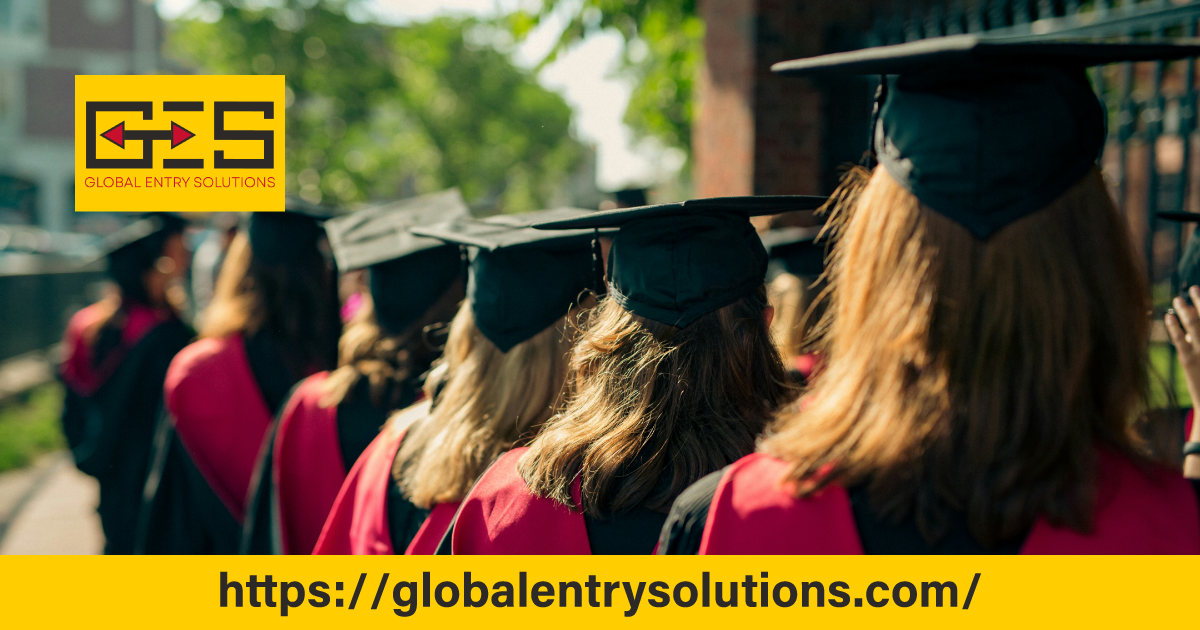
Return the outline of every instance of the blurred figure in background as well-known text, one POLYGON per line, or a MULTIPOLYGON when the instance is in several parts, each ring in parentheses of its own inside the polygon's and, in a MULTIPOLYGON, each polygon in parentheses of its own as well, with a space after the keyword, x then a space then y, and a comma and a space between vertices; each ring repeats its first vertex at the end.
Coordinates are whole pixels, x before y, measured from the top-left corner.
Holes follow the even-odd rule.
POLYGON ((565 209, 446 223, 413 231, 451 243, 472 246, 467 298, 451 325, 445 353, 425 389, 428 399, 394 416, 358 462, 342 490, 317 545, 316 554, 432 554, 437 550, 463 497, 498 455, 536 435, 541 426, 565 401, 566 374, 578 309, 593 303, 588 289, 595 289, 596 265, 592 253, 593 230, 549 234, 526 227, 535 221, 587 214, 585 210, 565 209))
POLYGON ((392 411, 408 407, 422 395, 422 380, 441 350, 427 343, 425 331, 451 320, 464 294, 463 267, 458 246, 410 234, 408 228, 468 215, 467 207, 456 189, 364 210, 328 221, 325 226, 340 271, 365 270, 367 287, 339 342, 339 367, 331 372, 317 372, 295 387, 266 442, 258 463, 242 547, 249 553, 311 554, 347 472, 378 433, 392 411))
POLYGON ((109 274, 117 288, 111 296, 76 313, 69 322, 63 341, 64 358, 58 372, 67 389, 62 418, 64 432, 78 468, 98 480, 100 489, 99 515, 106 539, 105 554, 128 554, 134 552, 134 538, 155 428, 162 404, 162 385, 171 359, 192 339, 192 331, 182 322, 170 297, 171 287, 187 272, 190 256, 184 236, 186 223, 175 215, 163 214, 142 218, 106 240, 109 274))
POLYGON ((819 356, 814 347, 819 335, 818 323, 823 318, 825 302, 822 295, 825 285, 821 278, 824 267, 825 246, 816 242, 820 227, 801 228, 790 227, 770 230, 760 235, 770 258, 767 275, 767 299, 776 311, 771 330, 792 381, 801 386, 807 386, 818 368, 819 356))
POLYGON ((197 248, 193 260, 191 281, 194 312, 198 315, 194 318, 194 326, 203 326, 202 317, 212 299, 220 272, 229 248, 237 234, 239 221, 238 213, 218 212, 211 217, 209 229, 205 233, 204 239, 197 248))
POLYGON ((336 295, 336 271, 321 249, 324 235, 320 222, 331 214, 327 209, 289 199, 286 213, 252 213, 247 232, 234 239, 224 263, 213 300, 206 311, 200 339, 183 350, 172 363, 166 378, 164 397, 166 416, 156 436, 156 460, 145 491, 149 503, 139 535, 141 550, 147 553, 236 553, 240 546, 242 525, 252 473, 265 433, 293 385, 304 377, 335 366, 340 325, 336 295))

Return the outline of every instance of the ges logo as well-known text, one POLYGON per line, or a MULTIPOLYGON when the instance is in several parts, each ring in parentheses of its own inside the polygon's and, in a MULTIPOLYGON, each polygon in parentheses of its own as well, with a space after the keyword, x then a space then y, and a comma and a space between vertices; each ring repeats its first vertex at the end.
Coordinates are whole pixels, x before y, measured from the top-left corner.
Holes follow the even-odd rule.
POLYGON ((76 210, 113 212, 194 211, 282 211, 284 204, 285 105, 283 76, 76 76, 76 210))

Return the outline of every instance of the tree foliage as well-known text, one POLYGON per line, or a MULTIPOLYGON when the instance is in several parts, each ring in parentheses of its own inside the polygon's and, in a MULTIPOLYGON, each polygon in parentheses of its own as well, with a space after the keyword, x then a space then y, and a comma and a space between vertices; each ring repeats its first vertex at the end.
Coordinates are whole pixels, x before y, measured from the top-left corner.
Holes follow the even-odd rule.
POLYGON ((568 22, 555 47, 542 63, 553 61, 558 55, 593 32, 611 28, 620 33, 625 43, 622 55, 621 72, 631 78, 635 85, 624 119, 638 138, 654 137, 667 146, 683 149, 690 154, 691 128, 694 117, 694 79, 703 61, 704 24, 697 12, 696 0, 543 0, 535 11, 519 11, 505 18, 509 28, 517 39, 521 39, 556 14, 568 16, 568 22))
POLYGON ((189 67, 216 74, 284 74, 289 92, 287 153, 288 189, 309 198, 343 203, 406 196, 457 185, 472 204, 510 211, 530 210, 546 206, 581 156, 581 145, 570 137, 571 110, 562 97, 541 87, 532 73, 515 67, 507 56, 490 47, 472 45, 471 31, 481 25, 472 20, 443 18, 400 27, 350 20, 345 2, 286 0, 268 6, 248 0, 221 0, 207 6, 220 8, 216 21, 186 17, 173 23, 167 42, 167 52, 189 67))

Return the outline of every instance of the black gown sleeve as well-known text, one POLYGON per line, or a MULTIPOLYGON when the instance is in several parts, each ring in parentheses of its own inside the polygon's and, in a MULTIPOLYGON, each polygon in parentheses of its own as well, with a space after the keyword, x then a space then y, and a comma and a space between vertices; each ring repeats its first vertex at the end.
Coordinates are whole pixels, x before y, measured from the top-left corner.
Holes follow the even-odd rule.
POLYGON ((171 417, 165 413, 161 416, 155 436, 154 452, 149 476, 146 481, 136 539, 136 552, 147 554, 236 554, 239 550, 242 528, 213 491, 194 464, 175 432, 171 417))
POLYGON ((400 555, 404 553, 431 512, 408 501, 393 480, 389 485, 386 501, 389 532, 394 554, 400 555))
POLYGON ((698 555, 710 505, 726 469, 722 469, 705 476, 684 490, 675 501, 660 532, 657 553, 661 555, 698 555))

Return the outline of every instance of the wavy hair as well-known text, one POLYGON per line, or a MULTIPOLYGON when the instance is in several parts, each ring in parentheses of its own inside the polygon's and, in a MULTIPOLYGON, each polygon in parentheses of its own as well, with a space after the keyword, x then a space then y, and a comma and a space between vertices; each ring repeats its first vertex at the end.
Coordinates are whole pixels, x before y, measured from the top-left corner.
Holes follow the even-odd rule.
POLYGON ((393 475, 401 491, 413 504, 427 508, 434 504, 461 500, 497 456, 533 437, 564 402, 567 367, 575 329, 574 322, 578 309, 505 353, 483 335, 477 326, 469 304, 464 301, 451 325, 445 351, 425 392, 435 401, 430 415, 410 425, 395 461, 393 475))
POLYGON ((663 512, 689 484, 753 451, 756 438, 776 410, 795 396, 764 319, 765 289, 761 288, 729 305, 701 317, 683 329, 636 316, 608 298, 590 315, 572 356, 571 371, 575 394, 568 407, 544 427, 518 465, 531 491, 601 518, 641 505, 663 512), (577 476, 581 476, 583 506, 575 506, 569 489, 577 476))
POLYGON ((879 167, 871 176, 859 168, 843 183, 830 222, 837 243, 831 263, 832 301, 827 315, 826 364, 801 408, 779 417, 762 449, 790 463, 798 494, 808 496, 830 482, 848 486, 866 482, 873 510, 896 521, 912 517, 929 542, 944 534, 950 510, 965 512, 972 535, 986 547, 1020 536, 1041 516, 1051 524, 1086 532, 1092 527, 1098 446, 1144 461, 1144 444, 1133 428, 1146 400, 1150 295, 1126 227, 1096 169, 1045 208, 1008 225, 986 240, 977 239, 962 226, 924 206, 879 167))

